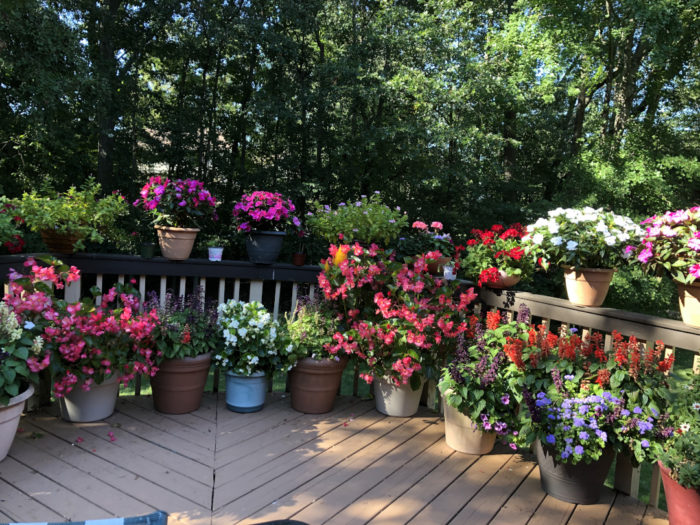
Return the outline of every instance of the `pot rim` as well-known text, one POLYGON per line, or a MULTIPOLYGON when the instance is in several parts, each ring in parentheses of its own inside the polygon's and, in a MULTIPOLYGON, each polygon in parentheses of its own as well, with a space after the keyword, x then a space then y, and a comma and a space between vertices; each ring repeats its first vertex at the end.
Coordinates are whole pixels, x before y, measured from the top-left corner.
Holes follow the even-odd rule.
POLYGON ((0 405, 0 408, 5 408, 22 403, 31 397, 34 393, 35 389, 33 384, 29 383, 26 389, 22 392, 16 396, 10 398, 7 405, 0 405))
POLYGON ((162 225, 156 225, 153 227, 157 230, 165 230, 178 231, 195 232, 199 232, 202 231, 198 228, 190 228, 178 227, 162 225))

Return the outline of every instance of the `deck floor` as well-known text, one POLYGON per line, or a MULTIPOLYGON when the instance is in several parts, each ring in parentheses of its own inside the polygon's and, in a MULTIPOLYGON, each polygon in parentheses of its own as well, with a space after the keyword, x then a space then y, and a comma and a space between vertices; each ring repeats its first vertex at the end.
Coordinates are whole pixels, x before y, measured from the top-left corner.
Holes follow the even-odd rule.
POLYGON ((248 415, 227 411, 222 395, 207 393, 199 411, 177 417, 154 412, 150 397, 120 397, 115 415, 99 423, 71 424, 58 419, 51 410, 22 417, 19 433, 7 458, 0 463, 0 522, 72 521, 138 515, 162 509, 170 514, 170 523, 199 524, 261 523, 286 517, 309 524, 402 524, 489 524, 668 524, 665 514, 608 489, 599 504, 579 507, 546 496, 539 486, 539 470, 531 459, 502 448, 482 457, 456 453, 445 444, 442 419, 424 408, 414 418, 387 418, 373 409, 373 402, 350 397, 340 397, 332 414, 304 415, 292 410, 287 396, 273 393, 262 411, 248 415))

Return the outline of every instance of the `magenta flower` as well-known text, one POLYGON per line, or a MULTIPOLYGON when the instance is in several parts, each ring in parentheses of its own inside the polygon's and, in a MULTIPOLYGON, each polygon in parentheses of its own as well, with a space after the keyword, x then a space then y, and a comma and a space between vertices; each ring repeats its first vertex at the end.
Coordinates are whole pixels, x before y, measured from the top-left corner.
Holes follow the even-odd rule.
POLYGON ((691 276, 695 278, 696 279, 700 279, 700 264, 696 263, 690 267, 689 274, 691 276))
POLYGON ((637 256, 638 260, 642 263, 647 263, 653 256, 653 251, 649 248, 645 248, 645 249, 641 251, 639 255, 637 256))

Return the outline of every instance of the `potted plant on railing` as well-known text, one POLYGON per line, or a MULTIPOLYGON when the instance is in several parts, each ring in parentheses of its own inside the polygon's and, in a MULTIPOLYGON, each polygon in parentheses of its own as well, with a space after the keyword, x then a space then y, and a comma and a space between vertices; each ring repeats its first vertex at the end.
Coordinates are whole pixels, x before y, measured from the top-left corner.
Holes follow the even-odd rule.
POLYGON ((255 191, 249 194, 244 194, 239 202, 235 204, 233 211, 234 220, 237 225, 238 230, 246 234, 246 248, 250 262, 258 264, 273 264, 279 255, 287 228, 300 226, 300 220, 293 214, 296 209, 291 200, 283 198, 281 194, 264 191, 255 191))
POLYGON ((218 306, 218 324, 223 336, 223 347, 218 350, 214 356, 215 364, 226 371, 226 403, 230 410, 243 413, 259 411, 263 408, 269 378, 276 369, 289 370, 296 359, 293 346, 279 325, 261 303, 255 301, 247 303, 231 299, 218 306))
POLYGON ((25 264, 31 269, 28 277, 14 272, 10 274, 9 292, 4 299, 19 316, 25 327, 29 321, 42 330, 40 334, 44 342, 42 355, 29 358, 27 362, 31 371, 36 373, 49 367, 53 380, 53 394, 59 401, 62 417, 70 421, 93 421, 106 418, 114 411, 120 382, 126 384, 138 374, 154 374, 157 352, 152 349, 151 334, 158 319, 155 311, 140 313, 140 301, 133 286, 117 284, 105 294, 99 295, 99 290, 93 289, 95 299, 85 299, 74 304, 55 297, 54 291, 79 278, 79 271, 74 267, 67 267, 59 261, 47 259, 42 260, 47 266, 40 266, 31 258, 25 264))
POLYGON ((677 525, 692 525, 697 523, 700 512, 700 374, 689 374, 681 376, 674 393, 672 423, 675 430, 674 434, 664 445, 659 460, 670 523, 677 525))
POLYGON ((476 341, 470 345, 465 337, 461 337, 453 359, 442 371, 439 388, 444 400, 445 427, 446 443, 455 450, 471 454, 486 454, 493 449, 497 437, 515 447, 512 441, 519 431, 519 404, 522 399, 521 392, 513 389, 514 373, 504 351, 507 336, 515 331, 516 322, 500 325, 500 315, 496 312, 487 312, 487 330, 473 316, 471 324, 476 341))
POLYGON ((683 321, 691 326, 700 327, 700 206, 687 209, 668 212, 661 216, 653 216, 641 222, 646 229, 643 237, 637 246, 627 246, 627 253, 633 253, 646 271, 658 274, 667 272, 677 284, 680 308, 683 321))
POLYGON ((154 407, 161 412, 171 414, 182 414, 197 410, 200 406, 210 367, 212 353, 221 347, 222 340, 217 324, 217 304, 203 300, 201 289, 192 294, 176 298, 172 293, 166 293, 164 302, 160 305, 154 292, 145 305, 147 309, 157 311, 159 322, 151 336, 161 358, 156 363, 158 371, 151 379, 154 407))
POLYGON ((442 275, 444 267, 450 263, 455 252, 455 248, 449 233, 442 233, 443 227, 442 223, 435 221, 431 222, 429 227, 425 222, 419 221, 413 221, 410 232, 399 238, 398 245, 398 250, 401 254, 410 258, 420 254, 439 252, 441 255, 434 260, 428 260, 428 270, 435 275, 442 275))
POLYGON ((124 198, 117 193, 98 198, 102 186, 90 179, 81 190, 71 187, 67 192, 50 196, 41 196, 35 191, 23 194, 22 199, 16 199, 12 202, 16 207, 16 213, 22 218, 29 229, 40 234, 49 251, 64 254, 71 254, 76 250, 84 249, 84 240, 100 243, 104 241, 104 233, 112 228, 117 217, 128 213, 128 206, 124 198))
POLYGON ((219 262, 222 260, 222 256, 224 248, 224 242, 222 238, 218 236, 215 236, 208 239, 206 243, 208 250, 208 260, 214 262, 219 262))
POLYGON ((337 332, 338 325, 335 312, 323 301, 304 297, 299 299, 295 311, 286 317, 286 326, 297 360, 289 375, 289 383, 292 408, 301 412, 318 414, 331 411, 340 385, 342 374, 351 353, 337 348, 333 336, 337 332))
POLYGON ((133 205, 141 207, 153 215, 162 255, 171 260, 185 260, 189 257, 197 235, 200 221, 206 218, 217 220, 215 198, 204 187, 202 182, 192 179, 180 179, 174 180, 159 176, 152 176, 140 191, 140 198, 135 201, 133 205))
POLYGON ((325 270, 319 274, 319 286, 326 300, 332 303, 338 314, 338 318, 345 326, 334 334, 332 352, 354 353, 368 365, 370 372, 361 376, 367 383, 374 384, 375 402, 379 411, 388 415, 407 417, 415 413, 420 399, 421 387, 426 379, 436 380, 448 354, 453 350, 458 336, 468 330, 466 319, 467 307, 476 296, 471 288, 460 292, 458 281, 450 281, 431 275, 427 270, 427 261, 433 254, 419 255, 411 264, 395 262, 393 252, 387 252, 374 245, 365 250, 359 243, 352 246, 331 246, 330 256, 324 263, 325 270))
POLYGON ((580 306, 599 306, 603 303, 615 270, 620 264, 627 264, 628 255, 624 248, 631 242, 636 242, 641 236, 641 230, 630 218, 590 207, 579 209, 568 209, 558 208, 549 212, 547 218, 541 218, 527 228, 529 234, 526 238, 530 249, 540 261, 545 270, 551 264, 561 265, 564 269, 566 289, 570 302, 580 306))
POLYGON ((471 233, 472 237, 466 243, 465 249, 460 260, 460 266, 466 277, 482 286, 499 289, 512 287, 522 279, 528 277, 534 269, 534 263, 531 257, 523 245, 522 240, 527 233, 524 227, 518 223, 507 226, 496 224, 487 230, 472 229, 471 233))

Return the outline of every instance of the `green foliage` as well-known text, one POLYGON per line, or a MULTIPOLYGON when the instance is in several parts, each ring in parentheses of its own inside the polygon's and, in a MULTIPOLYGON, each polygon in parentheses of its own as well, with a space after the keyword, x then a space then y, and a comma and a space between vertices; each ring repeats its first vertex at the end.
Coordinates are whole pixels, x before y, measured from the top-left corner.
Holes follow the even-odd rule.
POLYGON ((311 357, 319 360, 324 358, 335 357, 324 348, 333 344, 333 336, 337 329, 336 314, 326 305, 322 302, 307 300, 301 298, 294 313, 285 317, 287 330, 294 348, 295 352, 299 359, 306 357, 311 357))
POLYGON ((18 322, 15 312, 7 303, 0 301, 0 406, 6 406, 11 398, 19 395, 31 382, 38 383, 38 375, 30 370, 27 363, 28 357, 37 357, 42 353, 43 339, 38 335, 34 338, 30 329, 24 329, 18 322))

